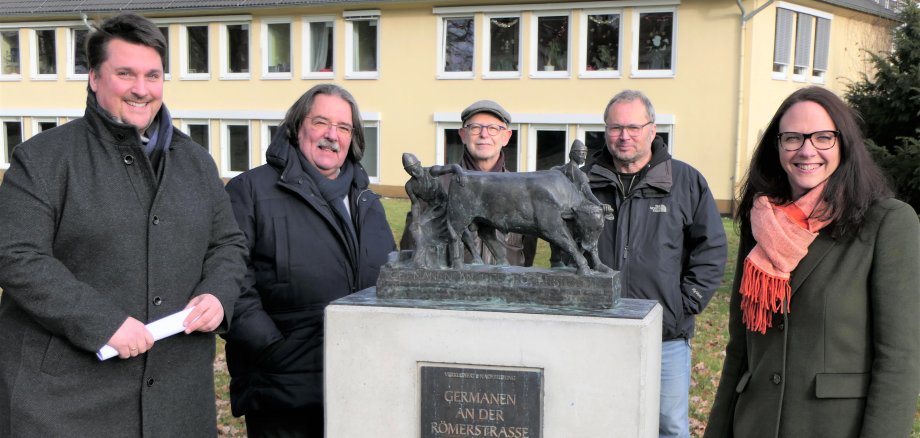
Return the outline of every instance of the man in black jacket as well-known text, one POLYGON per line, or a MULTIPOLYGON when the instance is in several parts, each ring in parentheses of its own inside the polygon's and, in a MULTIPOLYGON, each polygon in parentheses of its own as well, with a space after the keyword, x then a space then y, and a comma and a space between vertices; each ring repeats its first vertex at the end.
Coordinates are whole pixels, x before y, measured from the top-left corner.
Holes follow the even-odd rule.
POLYGON ((249 436, 323 437, 323 311, 331 301, 374 285, 389 252, 397 249, 378 196, 368 188, 369 179, 360 162, 365 146, 362 119, 356 102, 349 92, 333 84, 321 84, 310 89, 289 109, 267 151, 267 163, 233 178, 227 187, 236 217, 249 246, 248 270, 230 332, 226 335, 232 409, 235 416, 245 415, 249 436))
POLYGON ((656 134, 654 109, 648 98, 639 91, 627 90, 613 96, 604 112, 606 148, 596 153, 586 168, 592 190, 600 201, 615 208, 615 221, 607 222, 598 244, 602 262, 622 273, 622 297, 658 300, 663 308, 663 333, 659 432, 661 437, 689 437, 688 408, 691 352, 689 342, 694 332, 694 316, 702 311, 721 282, 727 251, 726 237, 713 197, 703 176, 688 164, 671 158, 663 141, 656 134))

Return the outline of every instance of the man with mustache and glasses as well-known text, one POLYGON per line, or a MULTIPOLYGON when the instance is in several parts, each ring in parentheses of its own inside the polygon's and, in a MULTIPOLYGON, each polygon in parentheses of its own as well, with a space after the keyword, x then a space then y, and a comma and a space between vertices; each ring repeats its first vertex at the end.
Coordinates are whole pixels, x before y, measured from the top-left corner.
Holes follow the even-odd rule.
POLYGON ((230 332, 225 335, 233 415, 245 415, 249 437, 324 437, 323 389, 323 316, 325 307, 332 301, 376 284, 380 268, 396 248, 379 196, 368 189, 369 179, 360 162, 365 146, 363 125, 357 103, 348 91, 331 83, 313 86, 289 109, 266 153, 267 163, 235 177, 227 186, 234 212, 248 244, 248 269, 230 332))
POLYGON ((162 97, 166 39, 151 21, 127 12, 104 21, 88 35, 86 45, 89 79, 85 116, 37 135, 16 147, 0 191, 0 353, 0 436, 213 436, 217 435, 213 384, 214 332, 226 331, 245 271, 245 245, 211 155, 182 132, 175 130, 162 97), (155 341, 145 324, 192 306, 182 334, 155 341), (107 344, 119 357, 100 361, 95 352, 107 344))
MULTIPOLYGON (((510 128, 511 118, 510 114, 496 102, 489 100, 481 100, 473 103, 461 112, 462 126, 459 133, 465 149, 459 165, 466 170, 493 172, 506 172, 504 148, 511 139, 512 133, 510 128)), ((508 263, 517 266, 532 266, 536 250, 536 237, 495 231, 498 235, 498 242, 504 246, 508 263)), ((477 253, 485 264, 492 263, 493 258, 491 253, 478 237, 474 239, 477 253)), ((407 226, 400 242, 400 249, 415 249, 415 241, 407 226)), ((478 260, 474 255, 466 254, 465 261, 478 260)), ((407 216, 407 224, 411 223, 411 217, 407 216)), ((449 184, 445 183, 443 187, 447 189, 449 184)))
POLYGON ((721 282, 727 254, 727 241, 716 204, 703 176, 688 164, 672 159, 664 142, 656 134, 654 107, 646 96, 639 91, 627 90, 619 93, 610 100, 604 112, 606 147, 595 153, 585 170, 593 192, 601 202, 613 206, 616 220, 607 222, 598 243, 601 262, 622 273, 622 297, 657 300, 663 308, 663 340, 661 358, 661 390, 659 424, 660 437, 689 437, 688 408, 691 356, 689 341, 694 333, 694 317, 703 310, 721 282))

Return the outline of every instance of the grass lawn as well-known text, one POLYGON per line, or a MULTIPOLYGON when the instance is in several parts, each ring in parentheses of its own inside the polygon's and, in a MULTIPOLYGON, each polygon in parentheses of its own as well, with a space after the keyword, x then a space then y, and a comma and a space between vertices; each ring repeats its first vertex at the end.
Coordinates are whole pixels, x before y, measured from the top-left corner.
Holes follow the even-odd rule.
MULTIPOLYGON (((703 313, 697 317, 697 332, 693 340, 692 377, 690 397, 690 428, 692 436, 702 436, 718 384, 728 336, 727 328, 728 320, 729 290, 734 271, 738 236, 731 221, 723 218, 729 240, 729 257, 723 283, 703 313)), ((229 379, 224 358, 224 346, 222 340, 218 340, 218 355, 215 362, 215 388, 217 393, 218 425, 220 436, 233 437, 245 437, 245 425, 242 419, 231 417, 228 390, 229 379)), ((397 242, 402 234, 406 215, 409 208, 409 201, 404 199, 384 199, 383 203, 397 242)), ((549 252, 548 245, 541 239, 536 258, 536 265, 548 266, 549 252)), ((920 399, 918 402, 913 427, 912 438, 920 438, 920 399)))

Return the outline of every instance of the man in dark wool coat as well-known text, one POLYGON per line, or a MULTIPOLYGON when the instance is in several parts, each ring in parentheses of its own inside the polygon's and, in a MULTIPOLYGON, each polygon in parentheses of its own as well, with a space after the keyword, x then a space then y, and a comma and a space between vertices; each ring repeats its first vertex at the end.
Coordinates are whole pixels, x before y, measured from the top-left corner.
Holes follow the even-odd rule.
POLYGON ((175 130, 162 98, 166 40, 154 24, 140 16, 125 13, 106 20, 88 36, 86 50, 90 73, 85 116, 38 135, 14 149, 10 166, 0 187, 0 318, 0 437, 34 437, 93 436, 212 437, 217 435, 212 363, 216 349, 214 333, 227 330, 245 270, 245 243, 211 156, 185 134, 175 130), (156 341, 144 324, 192 307, 182 322, 185 332, 156 341), (94 354, 108 344, 118 356, 103 362, 94 354))

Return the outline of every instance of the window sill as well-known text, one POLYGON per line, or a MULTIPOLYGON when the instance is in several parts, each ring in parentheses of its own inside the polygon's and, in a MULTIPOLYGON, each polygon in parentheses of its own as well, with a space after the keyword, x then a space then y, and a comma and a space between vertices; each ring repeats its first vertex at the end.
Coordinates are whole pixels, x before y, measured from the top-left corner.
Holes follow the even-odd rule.
POLYGON ((279 73, 273 72, 263 72, 261 79, 264 80, 292 80, 292 73, 288 72, 279 73))
POLYGON ((468 80, 475 79, 475 74, 471 71, 467 72, 439 72, 436 77, 437 79, 442 80, 468 80))
POLYGON ((354 80, 374 80, 379 79, 380 75, 379 72, 351 72, 345 74, 345 79, 354 80))
POLYGON ((516 71, 514 72, 484 72, 482 75, 482 79, 521 79, 521 73, 516 71))
POLYGON ((621 78, 621 73, 617 70, 612 70, 590 71, 585 70, 579 73, 578 77, 581 79, 610 79, 612 78, 617 79, 621 78))
POLYGON ((301 79, 334 79, 335 75, 334 71, 329 72, 310 72, 303 75, 301 79))
POLYGON ((197 81, 207 81, 211 79, 210 73, 205 73, 199 74, 186 74, 180 75, 180 80, 197 81))

